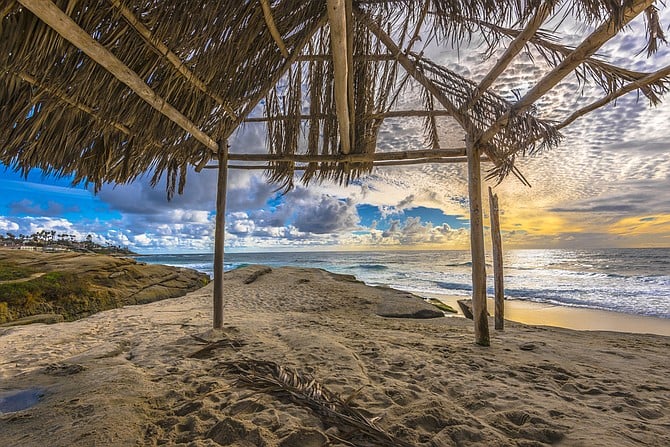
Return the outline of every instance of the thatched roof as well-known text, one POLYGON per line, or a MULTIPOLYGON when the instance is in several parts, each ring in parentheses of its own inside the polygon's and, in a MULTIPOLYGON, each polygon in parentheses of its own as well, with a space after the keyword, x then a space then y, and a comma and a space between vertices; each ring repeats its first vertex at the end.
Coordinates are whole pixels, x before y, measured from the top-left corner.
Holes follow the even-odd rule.
POLYGON ((578 111, 562 123, 540 119, 532 105, 565 76, 576 71, 581 80, 594 80, 608 96, 590 108, 598 107, 635 88, 656 104, 670 83, 668 66, 655 73, 641 73, 610 64, 593 56, 601 45, 639 14, 646 14, 649 56, 664 38, 657 11, 664 4, 650 0, 495 1, 429 0, 340 0, 346 11, 343 53, 333 52, 331 29, 335 22, 326 8, 339 0, 79 0, 1 0, 0 9, 0 162, 26 173, 33 168, 95 184, 129 182, 148 171, 154 173, 154 180, 167 174, 169 192, 182 189, 189 164, 201 169, 217 154, 237 128, 246 121, 262 99, 266 116, 255 120, 267 123, 268 157, 230 156, 230 160, 266 160, 271 180, 290 188, 296 169, 303 170, 303 180, 328 179, 347 181, 371 170, 375 161, 401 159, 433 161, 466 154, 462 148, 441 148, 437 120, 448 115, 494 164, 492 175, 502 177, 514 171, 515 157, 559 144, 561 128, 590 109, 578 111), (484 39, 482 52, 492 54, 505 47, 506 51, 483 81, 475 82, 426 58, 421 49, 428 42, 459 47, 473 36, 484 39), (526 48, 556 68, 515 103, 497 94, 491 86, 510 61, 526 48), (425 152, 406 155, 376 156, 377 134, 385 118, 395 114, 425 118, 425 152), (579 47, 568 47, 540 28, 544 22, 567 14, 596 30, 579 47), (393 107, 410 81, 417 83, 423 102, 421 109, 402 112, 393 107), (347 84, 337 84, 340 66, 348 62, 347 84), (343 88, 350 109, 337 104, 343 88), (349 140, 341 129, 350 125, 349 140))

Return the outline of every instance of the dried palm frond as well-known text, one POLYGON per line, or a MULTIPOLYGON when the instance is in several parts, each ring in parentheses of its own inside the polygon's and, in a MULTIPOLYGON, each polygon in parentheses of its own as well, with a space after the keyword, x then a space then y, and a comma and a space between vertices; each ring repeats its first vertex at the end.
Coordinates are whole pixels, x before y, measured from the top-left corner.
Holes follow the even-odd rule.
MULTIPOLYGON (((520 113, 511 115, 508 122, 483 149, 496 165, 493 171, 494 175, 502 179, 513 170, 515 155, 531 155, 545 149, 558 145, 561 139, 561 135, 555 128, 555 123, 537 118, 533 107, 520 113)), ((460 110, 470 103, 469 99, 476 93, 477 84, 464 78, 450 70, 436 64, 424 57, 411 54, 418 68, 436 84, 455 107, 460 110)), ((512 108, 512 104, 503 98, 487 90, 471 108, 462 111, 461 121, 471 126, 467 131, 473 135, 477 135, 486 130, 505 113, 512 108)))
POLYGON ((227 373, 236 375, 239 382, 260 391, 290 399, 294 403, 308 407, 321 417, 325 423, 342 428, 342 432, 356 431, 351 437, 350 441, 359 446, 370 446, 374 445, 383 446, 411 447, 412 445, 386 432, 356 409, 349 404, 351 399, 343 399, 326 388, 311 375, 299 372, 270 361, 246 359, 242 361, 224 363, 222 367, 227 373))

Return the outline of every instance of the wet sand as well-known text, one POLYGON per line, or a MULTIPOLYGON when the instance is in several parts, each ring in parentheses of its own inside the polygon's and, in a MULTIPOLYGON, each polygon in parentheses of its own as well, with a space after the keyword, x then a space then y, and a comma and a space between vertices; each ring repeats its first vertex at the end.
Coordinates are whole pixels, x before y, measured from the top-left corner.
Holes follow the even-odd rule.
MULTIPOLYGON (((530 325, 559 327, 583 331, 610 331, 670 336, 670 320, 654 317, 638 316, 609 311, 573 307, 569 307, 515 300, 505 300, 505 319, 530 325)), ((463 296, 441 295, 426 295, 426 297, 436 298, 460 312, 457 302, 463 296)), ((489 314, 494 315, 494 301, 489 298, 488 303, 489 314)))

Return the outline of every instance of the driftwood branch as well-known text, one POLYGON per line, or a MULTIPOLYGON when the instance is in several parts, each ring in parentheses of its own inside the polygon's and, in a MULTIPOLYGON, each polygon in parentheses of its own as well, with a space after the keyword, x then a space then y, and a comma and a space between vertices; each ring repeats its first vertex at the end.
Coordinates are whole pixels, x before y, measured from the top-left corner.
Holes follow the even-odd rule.
POLYGON ((277 45, 280 51, 284 58, 288 58, 289 54, 284 43, 280 33, 277 28, 273 17, 271 8, 268 0, 260 0, 261 5, 263 11, 264 19, 273 39, 277 45))
POLYGON ((404 53, 387 33, 364 12, 359 9, 355 9, 356 16, 367 26, 396 58, 403 68, 421 84, 424 88, 430 92, 461 126, 465 129, 469 129, 472 125, 469 121, 442 92, 424 73, 418 70, 416 66, 404 53))
MULTIPOLYGON (((451 116, 451 113, 445 110, 400 110, 396 111, 392 111, 368 114, 364 115, 364 118, 369 119, 402 118, 408 117, 447 116, 451 116)), ((276 115, 268 117, 258 117, 248 118, 243 121, 246 123, 256 123, 269 122, 283 120, 295 120, 296 118, 302 121, 306 121, 314 119, 330 119, 335 116, 328 114, 316 114, 303 114, 298 117, 285 115, 276 115)))
POLYGON ((542 24, 550 14, 553 9, 553 2, 546 2, 540 5, 536 13, 527 24, 523 31, 511 42, 501 57, 482 80, 476 89, 473 97, 467 104, 464 110, 470 108, 495 81, 524 47, 529 40, 533 37, 542 24))
POLYGON ((561 129, 569 125, 577 119, 634 90, 639 89, 644 90, 646 86, 663 78, 670 76, 670 65, 646 76, 638 81, 632 82, 612 93, 574 112, 567 118, 559 124, 557 125, 557 129, 561 129))
POLYGON ((230 153, 228 159, 232 161, 275 162, 333 162, 337 163, 383 161, 429 158, 461 157, 465 155, 465 148, 455 148, 453 149, 423 150, 404 151, 341 155, 343 154, 256 154, 230 153))

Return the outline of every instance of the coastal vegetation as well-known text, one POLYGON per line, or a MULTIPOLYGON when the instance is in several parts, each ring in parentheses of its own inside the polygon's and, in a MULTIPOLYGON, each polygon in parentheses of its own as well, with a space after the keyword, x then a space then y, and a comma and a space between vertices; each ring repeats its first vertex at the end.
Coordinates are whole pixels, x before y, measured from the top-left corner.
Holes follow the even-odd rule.
POLYGON ((4 236, 0 234, 0 247, 11 248, 19 248, 49 251, 72 251, 116 255, 134 255, 135 253, 127 248, 107 243, 103 245, 93 241, 93 237, 90 233, 82 239, 67 233, 59 233, 54 230, 49 231, 45 230, 40 231, 29 235, 23 234, 15 234, 8 231, 4 236))
POLYGON ((183 295, 207 284, 210 280, 207 275, 193 270, 168 266, 139 263, 133 259, 96 254, 68 252, 62 253, 46 253, 33 251, 0 249, 0 324, 6 324, 37 315, 60 316, 67 321, 79 319, 97 312, 130 304, 142 304, 183 295))

